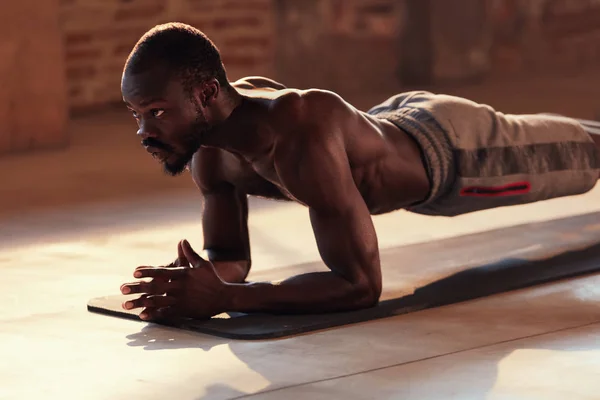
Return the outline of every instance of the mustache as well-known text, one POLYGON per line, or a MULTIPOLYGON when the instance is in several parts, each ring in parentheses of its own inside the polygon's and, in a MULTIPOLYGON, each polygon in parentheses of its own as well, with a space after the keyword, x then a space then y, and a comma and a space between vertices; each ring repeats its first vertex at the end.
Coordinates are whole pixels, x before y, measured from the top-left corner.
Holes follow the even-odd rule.
POLYGON ((148 138, 143 140, 142 141, 142 146, 147 147, 152 147, 163 150, 167 151, 171 151, 171 147, 164 143, 163 143, 156 139, 152 138, 148 138))

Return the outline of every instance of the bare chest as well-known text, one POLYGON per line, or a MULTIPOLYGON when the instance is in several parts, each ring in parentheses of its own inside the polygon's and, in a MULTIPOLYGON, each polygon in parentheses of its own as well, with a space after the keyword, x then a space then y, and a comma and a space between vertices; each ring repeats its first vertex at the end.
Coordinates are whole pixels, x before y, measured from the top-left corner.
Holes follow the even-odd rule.
POLYGON ((296 201, 293 197, 280 181, 273 163, 266 160, 259 160, 251 163, 245 160, 237 158, 238 159, 231 159, 225 163, 223 173, 226 180, 234 185, 238 191, 254 196, 271 199, 296 201))
POLYGON ((289 200, 299 202, 297 198, 291 193, 282 181, 276 169, 273 161, 269 159, 264 160, 259 160, 252 163, 251 167, 258 178, 264 181, 266 186, 270 185, 276 188, 279 193, 285 198, 289 200))

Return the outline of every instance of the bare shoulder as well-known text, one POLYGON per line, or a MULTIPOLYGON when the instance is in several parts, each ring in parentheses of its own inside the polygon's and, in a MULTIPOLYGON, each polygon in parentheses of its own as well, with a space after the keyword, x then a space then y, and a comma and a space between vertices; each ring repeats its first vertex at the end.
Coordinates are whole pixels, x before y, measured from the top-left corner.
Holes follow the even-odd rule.
POLYGON ((286 89, 286 86, 281 83, 269 78, 261 76, 248 76, 239 79, 232 83, 232 86, 244 89, 269 88, 277 90, 281 90, 286 89))
POLYGON ((291 163, 305 163, 302 159, 311 158, 317 154, 323 156, 326 152, 330 156, 336 156, 346 152, 344 127, 353 117, 354 113, 353 108, 338 95, 332 92, 320 90, 308 90, 306 91, 289 91, 279 97, 271 106, 272 120, 275 124, 276 143, 273 154, 275 163, 279 167, 291 163))
POLYGON ((311 158, 316 154, 345 152, 343 125, 352 114, 352 108, 337 94, 327 91, 310 89, 305 91, 295 90, 287 91, 276 99, 271 106, 272 119, 276 125, 276 142, 274 154, 275 163, 279 165, 302 162, 301 159, 311 158))
POLYGON ((288 135, 290 130, 297 132, 305 132, 308 127, 312 127, 311 131, 320 130, 320 128, 329 130, 331 123, 339 120, 345 114, 352 113, 353 109, 347 102, 334 92, 323 90, 312 89, 308 90, 288 90, 272 102, 271 109, 272 115, 276 121, 287 126, 284 130, 288 135))
POLYGON ((354 184, 346 151, 346 143, 343 126, 345 121, 353 115, 353 109, 339 95, 327 91, 311 90, 292 92, 280 97, 272 107, 279 120, 278 125, 276 143, 273 153, 274 166, 281 182, 292 196, 306 206, 321 213, 335 212, 339 207, 353 197, 339 198, 350 191, 354 184))

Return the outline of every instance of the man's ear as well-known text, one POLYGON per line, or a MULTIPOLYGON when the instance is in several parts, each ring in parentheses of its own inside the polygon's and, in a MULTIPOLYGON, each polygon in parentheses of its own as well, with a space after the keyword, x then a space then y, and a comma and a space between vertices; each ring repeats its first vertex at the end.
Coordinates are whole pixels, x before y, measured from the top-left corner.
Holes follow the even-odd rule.
POLYGON ((217 98, 220 92, 220 85, 217 79, 214 78, 204 82, 195 89, 194 94, 196 101, 204 107, 207 107, 214 102, 217 98))

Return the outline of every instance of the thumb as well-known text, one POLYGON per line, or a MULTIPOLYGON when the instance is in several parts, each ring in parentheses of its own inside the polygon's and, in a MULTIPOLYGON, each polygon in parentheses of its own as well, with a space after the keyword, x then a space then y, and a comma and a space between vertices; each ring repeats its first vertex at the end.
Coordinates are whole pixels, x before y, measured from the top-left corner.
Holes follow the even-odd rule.
POLYGON ((190 263, 184 252, 183 247, 183 240, 178 243, 178 249, 177 266, 184 267, 188 266, 190 263))
POLYGON ((207 262, 195 252, 187 240, 183 240, 181 243, 181 247, 183 254, 193 267, 200 267, 207 262))

